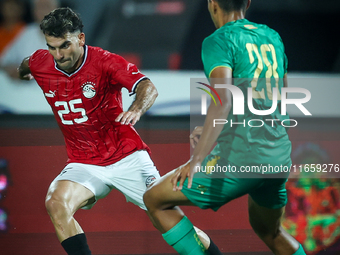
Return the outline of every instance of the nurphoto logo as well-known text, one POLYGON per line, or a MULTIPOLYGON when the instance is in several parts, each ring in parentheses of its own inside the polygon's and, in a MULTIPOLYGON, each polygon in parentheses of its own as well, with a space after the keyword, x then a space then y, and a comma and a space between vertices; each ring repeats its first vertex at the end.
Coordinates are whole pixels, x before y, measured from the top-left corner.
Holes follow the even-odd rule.
MULTIPOLYGON (((248 87, 246 96, 248 109, 253 114, 257 116, 268 116, 276 111, 279 104, 280 106, 280 114, 287 117, 287 105, 294 105, 306 116, 310 116, 312 115, 303 104, 309 102, 311 98, 311 93, 307 89, 294 87, 282 87, 280 92, 277 87, 271 88, 270 98, 271 106, 269 109, 255 109, 253 99, 261 99, 260 97, 256 98, 253 97, 254 87, 248 87), (293 99, 287 98, 288 93, 298 93, 303 95, 303 98, 293 99)), ((215 105, 219 104, 215 98, 216 95, 219 102, 222 106, 222 101, 219 94, 217 93, 216 89, 227 89, 231 92, 232 98, 232 115, 245 115, 245 96, 240 88, 234 85, 228 84, 216 84, 215 88, 202 82, 196 82, 210 89, 215 94, 215 96, 209 91, 206 89, 199 87, 197 88, 207 93, 201 95, 201 115, 207 115, 207 94, 211 97, 215 105)), ((240 125, 254 127, 262 127, 267 122, 271 123, 272 128, 275 122, 279 121, 282 126, 287 127, 295 127, 299 123, 293 119, 286 119, 282 120, 276 119, 250 119, 246 124, 246 120, 239 122, 234 122, 230 121, 229 125, 240 125)), ((223 124, 223 125, 228 123, 228 119, 214 119, 213 126, 223 124)))

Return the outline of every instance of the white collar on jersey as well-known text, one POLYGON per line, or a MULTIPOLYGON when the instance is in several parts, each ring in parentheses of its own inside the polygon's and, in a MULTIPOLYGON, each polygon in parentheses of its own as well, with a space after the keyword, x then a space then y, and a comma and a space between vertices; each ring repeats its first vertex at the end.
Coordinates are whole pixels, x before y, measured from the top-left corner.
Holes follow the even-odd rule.
POLYGON ((75 74, 82 68, 86 61, 88 52, 88 48, 86 44, 84 47, 84 58, 81 65, 73 72, 69 74, 62 70, 57 67, 57 64, 55 60, 54 59, 55 65, 56 70, 60 71, 61 72, 67 76, 70 77, 75 74))

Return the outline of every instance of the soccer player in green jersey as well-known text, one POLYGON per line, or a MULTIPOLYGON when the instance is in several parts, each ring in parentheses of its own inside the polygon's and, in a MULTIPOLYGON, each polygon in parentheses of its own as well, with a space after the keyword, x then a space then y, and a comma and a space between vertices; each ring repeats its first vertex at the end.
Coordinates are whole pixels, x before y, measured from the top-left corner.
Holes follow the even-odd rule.
POLYGON ((273 103, 280 101, 280 92, 282 87, 287 85, 287 61, 282 41, 278 33, 264 25, 253 23, 245 19, 245 13, 250 4, 251 0, 208 0, 208 9, 217 30, 203 41, 202 56, 205 73, 211 84, 216 90, 221 99, 221 104, 210 104, 203 127, 196 128, 190 136, 194 150, 193 155, 187 163, 164 176, 150 189, 144 195, 144 201, 152 218, 154 226, 162 233, 165 241, 181 254, 211 254, 198 239, 191 223, 177 206, 186 205, 196 205, 203 209, 208 208, 215 210, 234 199, 249 193, 249 221, 255 232, 275 254, 300 255, 305 253, 301 245, 281 227, 280 221, 287 201, 285 185, 288 176, 286 172, 272 173, 272 178, 256 173, 239 173, 242 166, 258 166, 262 164, 269 164, 273 166, 287 166, 292 163, 290 158, 291 146, 286 130, 277 120, 282 121, 283 117, 278 109, 264 116, 258 116, 246 108, 243 115, 233 115, 232 95, 229 89, 218 88, 217 84, 234 84, 246 95, 247 89, 251 88, 253 108, 259 110, 269 110, 273 103), (196 170, 209 166, 217 165, 237 169, 235 172, 227 172, 219 175, 196 170), (247 123, 253 119, 264 122, 259 128, 248 125, 212 125, 214 119, 222 119, 237 123, 247 123), (209 152, 216 141, 217 145, 209 152), (265 122, 266 118, 274 121, 265 122))

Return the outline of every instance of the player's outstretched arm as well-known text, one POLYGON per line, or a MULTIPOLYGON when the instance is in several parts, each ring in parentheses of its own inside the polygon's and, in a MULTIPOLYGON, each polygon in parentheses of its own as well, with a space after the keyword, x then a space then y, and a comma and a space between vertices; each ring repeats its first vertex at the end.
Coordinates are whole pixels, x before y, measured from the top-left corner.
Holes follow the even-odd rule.
MULTIPOLYGON (((193 176, 201 165, 202 160, 206 157, 217 139, 223 128, 223 125, 219 125, 213 126, 214 119, 227 119, 231 106, 231 93, 228 89, 215 89, 220 96, 222 104, 217 104, 211 103, 208 109, 203 129, 201 126, 195 130, 190 138, 200 137, 190 143, 196 147, 195 148, 192 157, 189 162, 177 169, 171 180, 174 191, 182 189, 185 179, 188 178, 188 188, 191 188, 193 176)), ((226 67, 218 67, 212 71, 210 78, 211 87, 215 87, 215 84, 231 84, 232 76, 232 71, 226 67)))
POLYGON ((27 57, 24 59, 23 60, 18 69, 18 75, 20 79, 25 80, 31 80, 33 79, 33 75, 32 77, 31 72, 29 66, 29 58, 31 57, 27 57))
POLYGON ((129 108, 127 112, 123 112, 116 118, 116 122, 121 122, 121 124, 125 124, 126 125, 130 124, 135 125, 137 121, 139 121, 140 117, 152 106, 158 94, 157 90, 153 83, 148 79, 144 79, 138 83, 136 90, 136 95, 135 99, 129 108))

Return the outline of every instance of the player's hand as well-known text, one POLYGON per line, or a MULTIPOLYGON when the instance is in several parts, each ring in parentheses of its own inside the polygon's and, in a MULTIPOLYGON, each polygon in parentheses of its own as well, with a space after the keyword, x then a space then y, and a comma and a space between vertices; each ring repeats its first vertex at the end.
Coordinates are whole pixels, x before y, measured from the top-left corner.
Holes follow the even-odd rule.
POLYGON ((17 68, 16 71, 16 78, 18 78, 22 80, 30 80, 34 79, 33 75, 31 73, 27 73, 25 74, 19 69, 21 68, 17 68))
POLYGON ((23 80, 31 80, 35 78, 30 74, 27 74, 23 76, 19 76, 20 79, 23 80))
POLYGON ((194 174, 197 172, 197 166, 199 166, 200 168, 201 162, 197 161, 193 159, 190 159, 187 163, 177 168, 171 179, 171 182, 173 187, 173 191, 175 191, 182 190, 184 181, 188 178, 188 186, 189 190, 192 186, 192 182, 194 174))
POLYGON ((195 128, 189 137, 190 139, 190 143, 193 149, 194 147, 195 149, 195 145, 196 146, 203 131, 203 126, 196 126, 195 128))
POLYGON ((139 122, 139 120, 141 116, 141 112, 129 111, 125 112, 123 112, 119 114, 117 118, 115 120, 116 122, 120 122, 123 125, 129 125, 127 124, 135 125, 138 120, 139 122))
POLYGON ((16 68, 18 69, 12 68, 16 70, 16 77, 17 77, 22 80, 32 80, 34 78, 31 73, 29 66, 29 61, 30 57, 25 57, 22 62, 18 68, 16 68))

